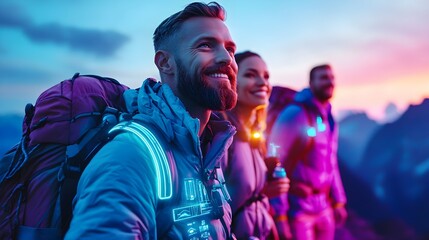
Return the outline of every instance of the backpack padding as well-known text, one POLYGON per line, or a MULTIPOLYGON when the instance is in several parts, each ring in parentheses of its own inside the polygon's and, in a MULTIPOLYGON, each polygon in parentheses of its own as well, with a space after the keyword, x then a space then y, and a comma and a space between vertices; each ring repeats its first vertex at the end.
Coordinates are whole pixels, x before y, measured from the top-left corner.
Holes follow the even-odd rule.
POLYGON ((103 122, 97 127, 89 130, 81 139, 78 143, 72 145, 68 145, 66 151, 66 158, 63 166, 57 177, 63 182, 60 192, 61 223, 62 233, 64 234, 68 230, 72 215, 72 202, 76 193, 77 187, 81 174, 95 154, 110 140, 109 131, 118 122, 119 114, 117 110, 110 107, 107 107, 103 114, 103 122))
POLYGON ((147 147, 151 156, 155 169, 156 174, 158 181, 157 188, 158 198, 161 200, 169 200, 172 196, 173 189, 171 172, 168 160, 162 146, 161 145, 154 134, 149 129, 142 125, 131 121, 120 123, 111 129, 110 133, 113 134, 120 132, 130 132, 136 135, 147 147))
MULTIPOLYGON (((23 123, 23 136, 20 143, 10 150, 0 161, 0 239, 15 239, 20 236, 29 239, 47 239, 45 233, 50 235, 54 232, 59 233, 64 232, 68 222, 63 219, 71 217, 71 211, 63 211, 62 202, 64 192, 68 194, 64 199, 70 202, 74 196, 77 183, 68 186, 64 184, 69 177, 64 178, 65 169, 73 163, 81 168, 73 179, 77 182, 83 169, 92 156, 102 144, 111 126, 116 123, 100 125, 106 111, 112 107, 124 112, 125 105, 122 95, 128 87, 111 78, 106 78, 94 75, 81 75, 77 73, 71 79, 65 80, 48 89, 40 95, 35 105, 30 104, 26 105, 26 113, 23 123), (66 161, 66 150, 69 155, 70 165, 66 161), (97 134, 86 134, 95 132, 97 134), (67 151, 71 149, 75 151, 67 151)), ((108 115, 116 119, 119 115, 117 111, 108 115)))
POLYGON ((58 223, 52 220, 57 219, 53 216, 60 186, 60 183, 57 178, 58 172, 64 159, 66 147, 60 144, 46 144, 42 145, 38 145, 30 150, 27 158, 23 154, 18 154, 20 158, 26 158, 27 160, 25 165, 19 164, 19 161, 10 165, 9 172, 5 175, 0 184, 0 201, 1 205, 0 216, 0 239, 8 239, 16 233, 18 225, 30 226, 34 229, 39 228, 55 228, 58 223), (19 171, 15 171, 15 164, 21 165, 19 171), (45 161, 37 161, 43 157, 45 161))
MULTIPOLYGON (((30 146, 41 143, 58 143, 67 145, 75 143, 86 131, 98 125, 103 111, 107 106, 118 107, 117 105, 122 102, 122 93, 129 88, 120 84, 116 81, 111 79, 91 76, 78 75, 69 80, 66 80, 50 88, 41 94, 37 100, 35 106, 34 116, 31 121, 30 130, 30 146)), ((26 132, 26 127, 29 127, 24 125, 24 132, 26 132)))
POLYGON ((271 131, 273 124, 274 126, 275 121, 282 110, 287 106, 293 102, 295 95, 298 92, 294 90, 286 87, 276 86, 272 87, 272 91, 269 99, 269 103, 267 111, 267 126, 266 131, 268 135, 271 131))

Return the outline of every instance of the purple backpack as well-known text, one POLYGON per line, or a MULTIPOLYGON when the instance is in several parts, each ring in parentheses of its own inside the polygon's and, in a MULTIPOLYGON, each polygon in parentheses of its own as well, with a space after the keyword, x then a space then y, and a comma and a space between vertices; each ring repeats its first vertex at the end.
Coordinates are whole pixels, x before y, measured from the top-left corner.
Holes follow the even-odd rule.
POLYGON ((0 239, 62 239, 65 232, 68 228, 72 213, 72 202, 80 175, 92 157, 108 140, 108 132, 118 121, 119 115, 125 108, 122 95, 128 88, 114 79, 92 75, 81 75, 77 73, 71 79, 65 80, 42 93, 37 100, 35 106, 28 103, 23 124, 23 133, 21 141, 6 153, 0 161, 0 239))
POLYGON ((294 98, 297 92, 297 91, 294 90, 286 87, 277 86, 273 86, 271 94, 269 99, 269 103, 267 111, 267 125, 266 132, 268 136, 277 118, 281 111, 283 111, 286 107, 294 102, 294 98))

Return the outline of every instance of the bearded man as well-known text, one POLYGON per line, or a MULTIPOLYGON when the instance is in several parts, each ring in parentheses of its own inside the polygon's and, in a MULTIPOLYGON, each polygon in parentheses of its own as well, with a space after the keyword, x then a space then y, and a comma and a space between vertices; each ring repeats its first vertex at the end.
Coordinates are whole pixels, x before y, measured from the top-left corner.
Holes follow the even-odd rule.
POLYGON ((232 109, 237 102, 236 85, 237 65, 234 58, 236 47, 224 22, 226 12, 217 2, 205 3, 195 2, 164 20, 156 29, 153 36, 155 51, 154 61, 160 73, 161 82, 148 78, 139 89, 125 91, 125 100, 128 112, 133 114, 132 119, 118 124, 113 130, 120 132, 98 152, 88 165, 81 177, 74 203, 73 217, 65 239, 229 239, 233 237, 231 233, 231 209, 228 203, 229 199, 219 162, 226 157, 227 150, 235 133, 235 128, 228 122, 217 117, 212 111, 220 111, 232 109))
POLYGON ((304 89, 295 96, 294 102, 283 110, 274 123, 268 142, 279 146, 280 159, 290 179, 290 189, 286 195, 270 200, 272 206, 275 213, 274 217, 281 239, 318 240, 329 240, 334 239, 335 227, 343 224, 347 216, 345 208, 346 198, 339 172, 337 158, 338 128, 331 113, 331 105, 329 101, 332 97, 335 84, 333 71, 330 65, 325 64, 313 67, 310 72, 309 88, 304 89))

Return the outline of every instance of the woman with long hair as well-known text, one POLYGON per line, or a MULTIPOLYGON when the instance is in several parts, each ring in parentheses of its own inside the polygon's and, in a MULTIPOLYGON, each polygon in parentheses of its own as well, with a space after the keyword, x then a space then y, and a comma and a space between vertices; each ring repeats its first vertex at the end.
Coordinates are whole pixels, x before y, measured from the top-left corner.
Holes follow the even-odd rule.
POLYGON ((238 65, 237 84, 238 101, 236 107, 224 113, 225 117, 236 127, 237 131, 229 151, 228 161, 224 166, 227 185, 232 199, 233 222, 232 230, 238 239, 251 239, 255 237, 259 239, 278 239, 277 231, 273 220, 269 212, 269 204, 268 197, 273 197, 287 192, 289 188, 289 179, 283 178, 266 181, 270 175, 264 161, 266 153, 264 134, 266 115, 266 109, 271 91, 271 86, 269 82, 269 72, 266 63, 257 53, 247 51, 234 55, 238 65))

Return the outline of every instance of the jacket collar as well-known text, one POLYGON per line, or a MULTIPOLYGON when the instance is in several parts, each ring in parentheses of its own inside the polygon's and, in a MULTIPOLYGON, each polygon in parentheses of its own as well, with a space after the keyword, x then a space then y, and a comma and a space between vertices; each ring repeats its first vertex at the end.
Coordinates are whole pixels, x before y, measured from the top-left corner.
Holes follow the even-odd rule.
MULTIPOLYGON (((174 94, 169 86, 148 77, 143 83, 141 88, 127 90, 124 95, 128 112, 137 113, 134 118, 144 123, 154 125, 165 137, 168 142, 175 142, 177 146, 185 151, 193 151, 202 158, 202 152, 200 146, 200 139, 198 135, 200 124, 200 119, 192 118, 186 110, 182 102, 174 94)), ((211 131, 209 145, 205 158, 220 158, 219 154, 230 145, 232 141, 232 137, 235 133, 235 128, 227 121, 223 120, 213 112, 206 127, 211 131)))

